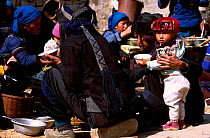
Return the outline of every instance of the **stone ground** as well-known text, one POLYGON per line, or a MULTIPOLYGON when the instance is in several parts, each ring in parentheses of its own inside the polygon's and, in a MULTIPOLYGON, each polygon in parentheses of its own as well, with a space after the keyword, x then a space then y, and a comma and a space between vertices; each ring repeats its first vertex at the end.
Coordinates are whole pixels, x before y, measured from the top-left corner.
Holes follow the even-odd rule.
MULTIPOLYGON (((139 133, 137 133, 130 137, 124 137, 125 138, 210 138, 210 104, 208 107, 207 105, 205 106, 204 123, 198 126, 189 126, 185 129, 176 131, 161 131, 157 129, 154 128, 154 129, 151 128, 147 131, 139 133)), ((86 124, 85 124, 76 118, 72 118, 71 121, 73 126, 78 126, 73 130, 75 130, 77 138, 91 138, 89 128, 86 127, 86 124), (82 131, 81 129, 82 127, 82 131)), ((47 138, 43 135, 37 136, 27 136, 20 133, 15 132, 15 130, 14 129, 10 129, 4 130, 0 128, 0 138, 47 138)), ((142 91, 143 87, 137 87, 138 89, 136 90, 141 91, 142 91)), ((12 125, 11 121, 8 121, 7 124, 3 124, 3 126, 8 124, 9 123, 12 125)), ((2 126, 2 122, 0 122, 0 126, 2 126)), ((123 137, 119 137, 122 138, 124 138, 123 137)))
MULTIPOLYGON (((151 130, 143 133, 139 133, 135 134, 129 138, 210 138, 210 106, 206 106, 205 111, 204 119, 204 123, 198 126, 190 126, 185 129, 176 131, 163 131, 151 130)), ((7 130, 0 130, 0 138, 46 138, 43 135, 34 137, 28 136, 15 132, 14 129, 9 129, 7 130)), ((90 131, 81 131, 77 129, 75 129, 76 131, 76 137, 79 138, 90 138, 90 131)), ((125 137, 127 138, 129 137, 125 137)))

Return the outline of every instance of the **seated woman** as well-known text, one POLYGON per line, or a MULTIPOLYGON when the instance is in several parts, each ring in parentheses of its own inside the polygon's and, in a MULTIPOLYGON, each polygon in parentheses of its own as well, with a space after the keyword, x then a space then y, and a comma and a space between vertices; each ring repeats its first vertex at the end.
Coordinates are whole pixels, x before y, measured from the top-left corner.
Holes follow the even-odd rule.
MULTIPOLYGON (((26 76, 31 76, 35 74, 41 70, 42 66, 42 65, 38 56, 37 57, 38 53, 36 53, 37 49, 39 49, 39 45, 35 46, 30 45, 32 38, 36 38, 39 34, 41 30, 41 14, 37 9, 33 7, 28 5, 25 5, 18 8, 17 9, 14 13, 14 20, 11 27, 12 31, 12 34, 7 37, 0 52, 1 57, 4 57, 4 55, 13 55, 17 62, 9 64, 10 68, 11 68, 8 73, 13 78, 17 80, 17 82, 8 82, 10 85, 10 83, 15 84, 11 87, 8 87, 8 84, 2 85, 6 87, 3 87, 4 91, 10 92, 14 94, 18 92, 23 92, 28 85, 28 81, 26 81, 26 76)), ((3 82, 7 84, 7 81, 3 82)))
MULTIPOLYGON (((45 133, 46 137, 54 137, 65 136, 74 137, 74 133, 69 119, 74 115, 90 125, 91 128, 105 127, 131 117, 135 116, 135 111, 130 108, 134 104, 137 97, 134 86, 129 77, 117 63, 117 59, 106 39, 98 33, 91 22, 92 15, 95 12, 87 5, 74 11, 65 6, 65 11, 61 11, 68 20, 62 23, 65 30, 65 34, 67 37, 61 45, 60 58, 50 55, 44 55, 52 60, 49 61, 42 61, 46 63, 55 63, 57 68, 53 68, 46 71, 44 75, 42 88, 44 96, 43 97, 42 107, 44 108, 45 113, 55 119, 55 130, 46 130, 45 133), (72 17, 75 19, 69 19, 70 15, 75 15, 75 13, 79 13, 80 14, 72 17), (89 10, 86 11, 82 11, 84 8, 89 10)), ((116 133, 116 138, 122 134, 116 133)))
POLYGON ((122 44, 126 44, 127 42, 128 37, 131 33, 131 28, 129 20, 129 18, 125 13, 119 12, 114 12, 108 19, 108 30, 105 31, 103 35, 111 45, 113 50, 115 54, 118 58, 120 61, 123 67, 128 68, 130 63, 126 63, 129 62, 128 57, 120 48, 120 47, 122 44), (127 65, 125 64, 129 64, 127 65), (126 61, 127 59, 127 62, 126 61))

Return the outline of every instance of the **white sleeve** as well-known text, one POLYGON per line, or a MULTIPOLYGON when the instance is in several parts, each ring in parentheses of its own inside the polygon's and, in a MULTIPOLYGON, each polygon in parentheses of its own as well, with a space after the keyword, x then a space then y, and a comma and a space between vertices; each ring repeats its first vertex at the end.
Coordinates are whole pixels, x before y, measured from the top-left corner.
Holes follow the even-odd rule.
POLYGON ((156 62, 158 61, 156 60, 151 60, 153 61, 148 61, 147 64, 147 68, 150 70, 162 70, 157 66, 161 66, 161 64, 156 62))

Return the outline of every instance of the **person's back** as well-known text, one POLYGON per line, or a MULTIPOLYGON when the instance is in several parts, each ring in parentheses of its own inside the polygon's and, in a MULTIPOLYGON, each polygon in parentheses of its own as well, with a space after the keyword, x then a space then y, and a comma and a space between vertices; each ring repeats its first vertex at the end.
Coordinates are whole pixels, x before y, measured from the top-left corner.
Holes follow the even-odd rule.
MULTIPOLYGON (((131 115, 135 115, 134 111, 127 112, 128 108, 136 99, 136 95, 133 83, 128 76, 119 65, 110 45, 105 38, 98 33, 89 20, 80 19, 86 15, 91 15, 94 11, 88 6, 85 7, 89 9, 83 13, 85 14, 78 15, 78 19, 73 20, 69 19, 65 16, 68 20, 64 21, 63 25, 67 38, 62 42, 60 54, 60 64, 58 64, 58 71, 54 68, 46 71, 44 77, 42 86, 44 95, 50 100, 43 100, 43 107, 48 110, 48 115, 52 116, 55 120, 55 126, 61 134, 66 133, 62 130, 68 130, 68 135, 73 135, 69 120, 73 114, 89 124, 91 128, 102 127, 115 123, 125 118, 129 118, 131 115), (68 110, 70 110, 70 114, 68 114, 68 110), (58 101, 62 98, 61 102, 58 101), (55 105, 51 103, 57 103, 55 105)), ((54 135, 54 132, 52 133, 46 130, 45 135, 50 136, 54 135)), ((66 12, 68 8, 69 13, 65 13, 70 15, 73 11, 69 8, 65 7, 66 12)))
MULTIPOLYGON (((103 78, 101 77, 101 73, 98 66, 97 61, 93 52, 91 45, 87 39, 85 35, 81 35, 77 36, 69 37, 63 44, 61 50, 61 59, 63 63, 66 68, 65 72, 71 72, 71 74, 76 74, 72 76, 72 79, 70 75, 67 79, 66 82, 67 89, 71 91, 73 90, 77 93, 81 93, 82 90, 84 95, 92 95, 95 99, 94 100, 98 99, 100 101, 95 102, 100 105, 98 106, 101 108, 105 108, 102 110, 106 110, 106 104, 105 106, 103 102, 101 102, 101 95, 103 95, 103 87, 108 87, 104 89, 109 89, 109 86, 103 86, 103 78), (76 76, 80 79, 79 75, 81 71, 83 72, 81 78, 83 80, 82 82, 74 80, 76 76), (79 86, 84 86, 83 90, 77 88, 81 87, 79 86), (72 48, 72 51, 67 50, 72 48), (100 96, 97 99, 96 96, 100 96), (74 51, 74 53, 70 52, 74 51), (83 66, 82 68, 79 66, 83 66), (94 91, 94 93, 91 92, 94 91), (70 81, 73 80, 75 81, 70 81)), ((110 69, 114 75, 116 80, 115 81, 120 91, 124 93, 122 98, 127 100, 125 101, 132 101, 132 97, 136 94, 132 93, 134 92, 134 88, 132 83, 129 83, 129 78, 122 69, 117 62, 117 58, 113 55, 113 51, 111 50, 109 45, 105 39, 101 36, 97 35, 93 35, 93 36, 97 42, 100 47, 103 54, 103 56, 108 67, 108 69, 110 69), (131 91, 128 94, 127 91, 131 91), (131 90, 128 90, 128 86, 129 88, 131 90)))
POLYGON ((184 36, 189 36, 193 35, 200 36, 200 26, 201 20, 202 22, 201 15, 199 10, 199 6, 207 7, 208 5, 208 0, 169 0, 165 1, 161 0, 158 0, 158 5, 160 9, 165 8, 168 4, 170 1, 169 9, 170 11, 169 16, 170 16, 179 20, 181 29, 180 32, 184 32, 180 34, 184 36))

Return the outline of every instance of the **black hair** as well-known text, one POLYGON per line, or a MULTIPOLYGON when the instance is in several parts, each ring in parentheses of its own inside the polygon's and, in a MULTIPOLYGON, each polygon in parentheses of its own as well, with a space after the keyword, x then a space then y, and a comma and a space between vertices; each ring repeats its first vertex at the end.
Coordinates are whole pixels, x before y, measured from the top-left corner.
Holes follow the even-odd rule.
POLYGON ((145 13, 138 15, 136 19, 132 25, 132 32, 136 34, 142 34, 153 35, 153 30, 151 29, 151 25, 155 20, 160 18, 164 16, 163 15, 158 13, 152 14, 145 12, 145 13))

